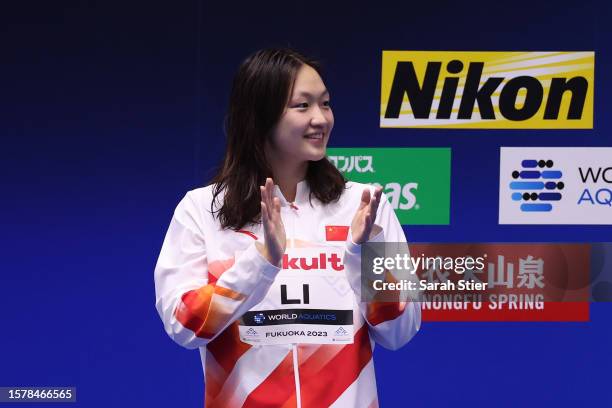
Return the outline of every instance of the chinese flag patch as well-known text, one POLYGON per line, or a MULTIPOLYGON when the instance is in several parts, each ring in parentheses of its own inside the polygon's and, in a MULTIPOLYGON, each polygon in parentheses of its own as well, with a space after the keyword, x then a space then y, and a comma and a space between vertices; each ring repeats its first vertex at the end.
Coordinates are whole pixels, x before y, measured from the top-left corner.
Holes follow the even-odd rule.
POLYGON ((347 239, 349 228, 349 226, 335 226, 329 225, 325 227, 326 237, 326 241, 344 241, 347 239))

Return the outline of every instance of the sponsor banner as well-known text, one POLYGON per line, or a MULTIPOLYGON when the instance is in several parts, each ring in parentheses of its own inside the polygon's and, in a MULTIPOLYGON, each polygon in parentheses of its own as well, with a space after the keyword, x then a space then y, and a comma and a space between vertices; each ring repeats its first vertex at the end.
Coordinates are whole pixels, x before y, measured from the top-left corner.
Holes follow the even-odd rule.
POLYGON ((424 320, 487 321, 586 321, 589 317, 591 254, 591 244, 539 243, 511 243, 411 244, 409 256, 405 250, 397 250, 397 243, 365 243, 362 252, 362 301, 396 301, 400 299, 420 299, 424 320))
POLYGON ((500 153, 499 224, 579 224, 612 225, 612 147, 502 147, 500 153))
POLYGON ((579 322, 589 321, 590 311, 590 304, 586 302, 545 302, 543 307, 539 309, 527 309, 519 303, 505 299, 503 303, 482 302, 479 309, 472 309, 473 304, 467 304, 461 305, 461 302, 450 304, 445 306, 433 305, 436 309, 426 307, 429 305, 422 305, 422 321, 517 321, 521 322, 534 321, 579 322))
POLYGON ((467 269, 460 273, 454 271, 441 269, 437 265, 417 271, 417 275, 428 283, 429 287, 422 295, 423 320, 441 321, 589 321, 590 267, 590 244, 540 243, 500 244, 416 244, 411 246, 411 253, 426 256, 459 259, 469 257, 476 259, 480 257, 485 259, 483 269, 467 269), (437 283, 461 280, 474 282, 474 287, 459 295, 454 291, 448 296, 440 291, 437 283), (473 289, 479 285, 485 284, 485 290, 473 289))
POLYGON ((591 129, 593 125, 594 51, 570 52, 496 52, 422 51, 383 51, 382 68, 380 126, 384 128, 400 127, 451 128, 482 128, 493 129, 512 128, 535 129, 591 129))
POLYGON ((450 202, 451 148, 328 148, 327 153, 330 160, 343 174, 349 180, 381 186, 402 225, 449 225, 450 202))

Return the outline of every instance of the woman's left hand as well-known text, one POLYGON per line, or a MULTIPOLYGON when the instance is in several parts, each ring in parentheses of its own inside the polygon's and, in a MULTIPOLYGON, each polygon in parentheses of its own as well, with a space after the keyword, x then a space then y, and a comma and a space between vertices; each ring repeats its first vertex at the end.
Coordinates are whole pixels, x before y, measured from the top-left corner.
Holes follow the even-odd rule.
POLYGON ((368 187, 362 193, 360 205, 352 221, 351 228, 352 239, 354 243, 359 244, 363 243, 380 232, 381 228, 374 224, 382 193, 382 187, 376 187, 373 197, 371 197, 370 190, 368 187))

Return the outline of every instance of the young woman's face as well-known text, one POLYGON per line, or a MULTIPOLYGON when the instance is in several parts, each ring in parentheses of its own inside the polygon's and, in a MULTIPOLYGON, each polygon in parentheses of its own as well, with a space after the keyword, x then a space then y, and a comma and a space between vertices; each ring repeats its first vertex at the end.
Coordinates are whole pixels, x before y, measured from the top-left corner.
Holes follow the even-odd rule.
POLYGON ((297 73, 293 87, 287 106, 274 131, 272 148, 273 158, 279 159, 284 162, 288 160, 296 164, 301 164, 308 161, 318 161, 325 157, 326 146, 334 123, 334 119, 330 104, 330 96, 319 74, 311 66, 303 65, 297 73))

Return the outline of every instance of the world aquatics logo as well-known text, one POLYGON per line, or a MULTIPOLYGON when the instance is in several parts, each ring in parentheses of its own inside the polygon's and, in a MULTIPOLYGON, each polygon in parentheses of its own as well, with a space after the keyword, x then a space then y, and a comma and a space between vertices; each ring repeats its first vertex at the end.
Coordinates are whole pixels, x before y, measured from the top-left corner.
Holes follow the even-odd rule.
POLYGON ((265 315, 262 313, 258 313, 253 316, 254 321, 258 324, 263 324, 265 320, 265 315))
POLYGON ((499 224, 535 224, 612 225, 612 147, 500 147, 499 195, 499 224))
POLYGON ((563 175, 562 171, 553 169, 554 164, 553 160, 539 160, 527 159, 521 161, 521 168, 512 172, 512 180, 509 187, 513 191, 511 197, 513 201, 520 202, 520 210, 524 212, 549 212, 553 210, 553 203, 560 201, 563 196, 561 192, 564 189, 565 185, 561 178, 563 175))

